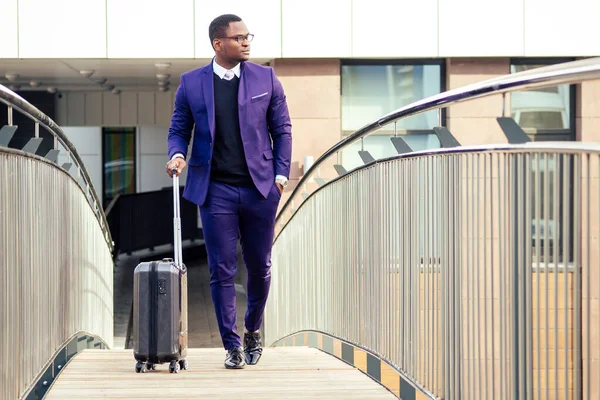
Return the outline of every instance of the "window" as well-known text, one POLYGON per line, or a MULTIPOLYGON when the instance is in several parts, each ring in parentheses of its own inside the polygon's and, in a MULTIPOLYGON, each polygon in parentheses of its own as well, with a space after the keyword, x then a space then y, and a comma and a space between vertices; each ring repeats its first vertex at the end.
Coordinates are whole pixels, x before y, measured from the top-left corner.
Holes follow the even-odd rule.
MULTIPOLYGON (((511 116, 525 131, 534 141, 563 140, 575 140, 575 85, 560 85, 553 87, 536 89, 512 93, 510 96, 511 116)), ((511 64, 511 73, 515 73, 545 66, 571 61, 570 59, 512 59, 511 64)))
POLYGON ((136 128, 103 128, 103 163, 104 167, 103 194, 103 203, 106 208, 114 198, 119 194, 129 194, 137 192, 136 191, 135 148, 136 150, 135 137, 136 128))
MULTIPOLYGON (((440 93, 442 89, 442 62, 437 62, 429 64, 419 63, 401 63, 379 64, 355 61, 351 63, 343 63, 341 72, 342 94, 342 128, 344 135, 349 134, 378 118, 396 109, 429 96, 440 93)), ((398 129, 430 129, 438 125, 438 112, 434 110, 398 121, 398 129)))
MULTIPOLYGON (((442 92, 444 85, 444 60, 424 61, 411 60, 403 61, 386 61, 349 60, 342 63, 341 72, 342 102, 342 136, 347 136, 384 115, 409 104, 442 92)), ((445 111, 433 110, 397 121, 396 133, 402 136, 413 150, 422 150, 440 147, 438 138, 431 129, 441 124, 439 119, 445 120, 445 111)), ((342 151, 340 162, 348 171, 363 164, 357 152, 362 148, 370 152, 375 159, 397 154, 389 138, 394 135, 394 125, 390 124, 365 139, 363 143, 358 142, 342 151)))

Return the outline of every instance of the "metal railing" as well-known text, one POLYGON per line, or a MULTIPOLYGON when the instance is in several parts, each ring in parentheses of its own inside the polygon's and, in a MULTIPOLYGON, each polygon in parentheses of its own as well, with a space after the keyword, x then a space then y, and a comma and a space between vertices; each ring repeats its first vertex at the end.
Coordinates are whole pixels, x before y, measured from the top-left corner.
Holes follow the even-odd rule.
MULTIPOLYGON (((106 219, 87 172, 76 150, 60 128, 47 116, 15 93, 0 85, 0 101, 8 106, 8 127, 13 126, 13 111, 17 110, 34 122, 31 146, 25 146, 24 151, 0 146, 0 281, 0 333, 0 398, 13 399, 25 396, 34 397, 45 391, 64 363, 79 350, 78 338, 85 338, 85 344, 90 344, 89 337, 111 347, 113 340, 113 266, 111 253, 113 245, 106 219), (32 153, 41 144, 40 127, 44 128, 53 135, 53 148, 46 159, 32 153), (66 151, 69 163, 73 162, 76 168, 70 172, 57 164, 60 144, 66 151)), ((3 132, 15 132, 11 128, 3 132)))
POLYGON ((600 394, 595 382, 600 381, 600 349, 594 342, 600 335, 600 272, 599 255, 600 205, 600 147, 596 145, 561 143, 460 147, 409 153, 371 162, 336 178, 331 163, 346 146, 401 118, 483 96, 600 78, 600 59, 596 58, 510 75, 437 95, 397 110, 359 130, 322 155, 302 179, 278 215, 274 247, 271 292, 265 314, 265 339, 268 344, 305 329, 324 332, 366 349, 391 363, 400 373, 433 398, 456 399, 597 398, 600 394), (327 164, 329 183, 310 184, 327 164))
POLYGON ((16 110, 34 121, 34 131, 32 138, 39 138, 40 126, 46 129, 54 137, 53 146, 53 150, 59 151, 59 144, 63 147, 67 154, 67 158, 72 161, 76 169, 74 176, 85 195, 99 223, 106 241, 111 250, 113 246, 109 228, 99 199, 92 184, 92 182, 76 149, 64 133, 62 129, 51 119, 30 103, 17 94, 0 84, 0 102, 4 103, 8 108, 8 125, 13 126, 13 111, 16 110))
POLYGON ((0 166, 0 363, 0 398, 9 399, 20 398, 52 364, 52 360, 58 350, 71 338, 80 332, 86 332, 102 339, 109 347, 113 344, 113 266, 111 252, 105 241, 106 237, 77 182, 65 171, 46 159, 14 149, 0 148, 1 161, 0 166))

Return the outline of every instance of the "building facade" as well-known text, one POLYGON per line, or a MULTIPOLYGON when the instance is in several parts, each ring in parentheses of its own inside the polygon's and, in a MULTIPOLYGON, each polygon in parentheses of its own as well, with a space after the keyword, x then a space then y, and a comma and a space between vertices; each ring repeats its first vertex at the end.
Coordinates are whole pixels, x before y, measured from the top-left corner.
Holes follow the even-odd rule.
MULTIPOLYGON (((594 20, 600 13, 600 3, 594 0, 553 1, 531 0, 423 0, 419 1, 355 0, 273 0, 214 2, 199 0, 150 1, 146 0, 1 0, 0 15, 4 16, 0 29, 0 82, 27 96, 42 91, 53 98, 54 106, 50 115, 67 130, 83 154, 97 189, 108 200, 117 192, 156 190, 169 184, 167 177, 160 174, 166 157, 166 136, 180 74, 210 62, 212 51, 208 37, 208 25, 215 16, 230 12, 241 16, 255 37, 252 46, 252 61, 272 66, 285 87, 293 124, 294 146, 291 185, 303 174, 307 157, 314 159, 339 140, 382 115, 428 96, 475 82, 531 68, 600 54, 594 20)), ((505 142, 495 117, 510 114, 536 140, 600 140, 600 83, 594 82, 482 99, 450 107, 442 113, 430 112, 399 121, 395 128, 415 150, 440 146, 431 128, 446 125, 463 145, 505 142)), ((347 170, 362 164, 357 152, 361 146, 377 157, 395 154, 388 137, 395 133, 388 126, 340 155, 340 162, 347 170)))

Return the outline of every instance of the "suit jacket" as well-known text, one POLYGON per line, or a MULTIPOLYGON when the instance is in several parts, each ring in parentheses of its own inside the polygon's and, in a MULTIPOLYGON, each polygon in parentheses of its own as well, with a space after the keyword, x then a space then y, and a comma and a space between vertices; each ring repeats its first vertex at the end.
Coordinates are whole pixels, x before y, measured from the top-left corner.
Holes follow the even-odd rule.
MULTIPOLYGON (((273 185, 276 175, 289 176, 292 146, 291 141, 291 123, 284 91, 272 68, 263 66, 250 62, 241 62, 238 98, 240 129, 246 160, 251 177, 258 191, 266 198, 273 185)), ((176 93, 174 109, 168 136, 168 154, 170 159, 176 153, 182 153, 188 161, 188 172, 183 197, 198 205, 202 205, 205 199, 210 178, 211 162, 215 131, 215 119, 213 69, 212 62, 208 65, 182 74, 181 81, 176 93), (187 157, 189 144, 192 137, 192 129, 194 138, 191 155, 187 157)))

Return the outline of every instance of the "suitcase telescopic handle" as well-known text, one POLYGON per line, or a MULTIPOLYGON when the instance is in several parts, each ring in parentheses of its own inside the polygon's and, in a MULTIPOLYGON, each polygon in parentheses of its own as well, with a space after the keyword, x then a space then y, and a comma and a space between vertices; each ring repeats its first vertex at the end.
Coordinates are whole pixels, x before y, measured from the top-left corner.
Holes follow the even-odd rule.
POLYGON ((173 168, 172 172, 173 180, 173 194, 174 216, 173 222, 174 232, 174 254, 175 264, 178 268, 182 268, 182 253, 181 230, 180 206, 179 179, 176 168, 173 168))

